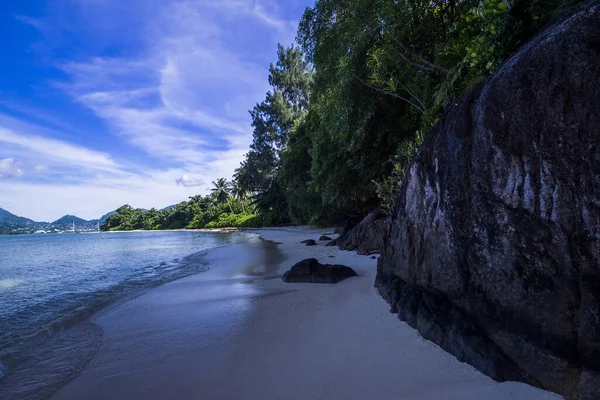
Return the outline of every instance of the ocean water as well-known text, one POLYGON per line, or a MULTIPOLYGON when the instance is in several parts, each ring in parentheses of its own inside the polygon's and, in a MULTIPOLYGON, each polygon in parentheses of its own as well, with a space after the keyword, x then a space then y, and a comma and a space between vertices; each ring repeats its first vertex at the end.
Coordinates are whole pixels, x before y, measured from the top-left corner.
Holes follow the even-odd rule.
POLYGON ((209 249, 249 240, 253 235, 241 232, 160 232, 121 232, 109 233, 0 236, 0 394, 19 398, 26 394, 14 392, 28 386, 27 397, 38 398, 31 393, 42 393, 49 388, 34 389, 36 385, 46 386, 64 382, 87 362, 99 344, 101 332, 97 326, 84 322, 89 315, 106 305, 162 283, 207 270, 208 266, 202 259, 202 253, 209 249))

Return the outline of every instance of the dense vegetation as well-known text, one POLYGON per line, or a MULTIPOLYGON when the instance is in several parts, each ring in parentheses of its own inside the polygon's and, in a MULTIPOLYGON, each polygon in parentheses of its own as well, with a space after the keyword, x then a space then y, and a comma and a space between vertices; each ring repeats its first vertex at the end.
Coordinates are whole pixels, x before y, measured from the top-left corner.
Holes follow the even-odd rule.
POLYGON ((317 0, 314 6, 306 9, 299 25, 296 45, 288 48, 279 47, 276 65, 270 65, 269 83, 273 89, 250 112, 252 118, 253 142, 245 159, 233 177, 234 186, 245 195, 243 201, 224 194, 195 198, 179 205, 174 210, 142 212, 122 209, 106 228, 141 226, 168 228, 219 225, 304 223, 327 224, 361 217, 379 205, 388 210, 402 181, 404 167, 416 152, 425 132, 435 124, 446 106, 474 86, 486 79, 503 61, 529 38, 550 22, 570 13, 580 0, 317 0), (142 215, 147 224, 116 221, 128 214, 142 215), (253 219, 254 211, 262 217, 253 219))
POLYGON ((222 178, 213 183, 211 194, 206 196, 193 196, 188 200, 162 210, 153 209, 149 210, 135 209, 127 204, 117 209, 115 214, 108 217, 101 227, 102 230, 151 230, 166 229, 240 227, 255 227, 272 223, 261 216, 256 215, 254 206, 246 197, 246 192, 237 186, 222 178))

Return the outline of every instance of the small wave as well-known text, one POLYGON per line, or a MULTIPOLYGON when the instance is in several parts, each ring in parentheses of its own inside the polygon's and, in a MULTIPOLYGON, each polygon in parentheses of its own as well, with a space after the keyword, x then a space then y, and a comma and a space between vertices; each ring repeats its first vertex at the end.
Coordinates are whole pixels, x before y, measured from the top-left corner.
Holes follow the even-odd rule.
POLYGON ((20 279, 2 279, 4 280, 0 280, 0 289, 9 289, 14 287, 18 285, 22 282, 20 279))
POLYGON ((88 321, 79 324, 55 336, 49 341, 29 349, 27 360, 6 374, 5 378, 0 380, 0 396, 3 400, 42 399, 48 398, 71 379, 79 374, 96 353, 101 344, 102 330, 100 326, 88 321))

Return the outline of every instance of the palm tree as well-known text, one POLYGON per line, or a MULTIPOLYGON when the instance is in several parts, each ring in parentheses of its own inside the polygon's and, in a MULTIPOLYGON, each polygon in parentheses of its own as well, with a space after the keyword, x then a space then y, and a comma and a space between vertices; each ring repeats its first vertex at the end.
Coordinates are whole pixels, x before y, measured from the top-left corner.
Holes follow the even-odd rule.
POLYGON ((243 213, 245 214, 244 200, 245 200, 247 194, 243 187, 239 186, 239 184, 235 181, 231 183, 231 194, 238 199, 239 199, 242 206, 243 213))
POLYGON ((237 197, 241 202, 244 213, 245 213, 244 204, 243 202, 245 201, 250 190, 248 179, 248 175, 244 166, 244 162, 240 167, 235 169, 232 180, 232 191, 233 195, 237 197))
POLYGON ((227 202, 232 214, 233 212, 231 205, 228 201, 230 196, 229 185, 228 181, 224 178, 219 178, 216 182, 212 181, 213 186, 214 186, 211 190, 216 199, 219 204, 222 204, 227 202))

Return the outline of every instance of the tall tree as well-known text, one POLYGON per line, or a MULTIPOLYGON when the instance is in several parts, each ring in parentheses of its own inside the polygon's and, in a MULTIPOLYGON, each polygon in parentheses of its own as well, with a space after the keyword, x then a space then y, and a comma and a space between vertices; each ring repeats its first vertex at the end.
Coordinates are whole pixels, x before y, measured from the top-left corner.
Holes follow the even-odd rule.
POLYGON ((278 45, 278 62, 270 65, 269 83, 273 89, 266 94, 265 100, 257 104, 250 112, 253 130, 253 141, 245 160, 241 165, 240 178, 248 191, 253 192, 260 210, 271 212, 278 210, 282 218, 286 220, 285 199, 280 196, 284 193, 281 182, 279 182, 282 153, 287 146, 290 134, 296 121, 303 116, 309 106, 313 71, 299 48, 292 46, 288 48, 278 45))

